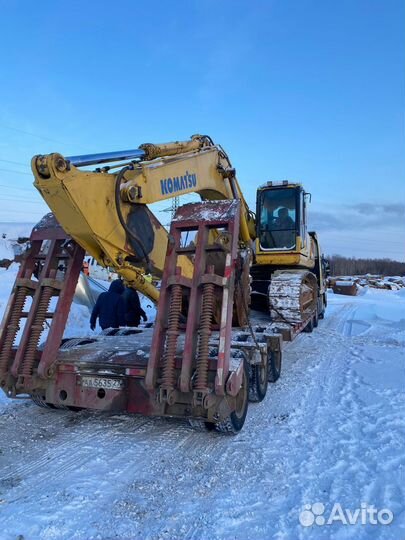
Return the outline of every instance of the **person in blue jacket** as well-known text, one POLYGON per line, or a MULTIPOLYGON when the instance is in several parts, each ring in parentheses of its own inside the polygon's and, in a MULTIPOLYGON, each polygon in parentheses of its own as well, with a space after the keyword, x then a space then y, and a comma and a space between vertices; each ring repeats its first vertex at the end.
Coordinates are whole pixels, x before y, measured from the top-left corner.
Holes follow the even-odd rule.
POLYGON ((125 326, 125 302, 122 294, 125 288, 122 280, 116 278, 110 285, 108 292, 104 292, 100 294, 92 311, 90 322, 91 329, 94 330, 96 326, 97 318, 99 319, 99 324, 103 330, 107 328, 117 328, 121 326, 125 326))
POLYGON ((123 295, 125 303, 125 318, 126 326, 133 327, 137 327, 140 323, 141 316, 146 323, 147 319, 146 312, 142 309, 139 297, 137 292, 134 288, 130 287, 126 287, 123 295))

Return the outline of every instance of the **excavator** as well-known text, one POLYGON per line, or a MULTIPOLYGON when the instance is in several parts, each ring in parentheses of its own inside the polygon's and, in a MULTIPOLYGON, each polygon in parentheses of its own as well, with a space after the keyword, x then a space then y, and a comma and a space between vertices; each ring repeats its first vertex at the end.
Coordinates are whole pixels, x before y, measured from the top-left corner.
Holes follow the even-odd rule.
POLYGON ((312 331, 326 309, 325 271, 317 234, 307 230, 307 204, 310 196, 298 182, 268 182, 257 190, 255 214, 248 208, 230 160, 223 148, 206 135, 193 135, 189 141, 142 145, 132 150, 65 157, 57 152, 32 158, 33 183, 51 210, 33 229, 29 247, 22 261, 0 329, 0 386, 10 398, 28 397, 42 407, 79 410, 84 408, 184 418, 195 428, 237 434, 245 422, 249 401, 263 401, 269 382, 275 382, 280 375, 283 340, 292 340, 300 331, 312 331), (108 329, 96 336, 66 340, 62 337, 85 253, 121 276, 126 286, 135 288, 157 304, 156 323, 137 328, 108 329), (180 205, 167 231, 148 207, 154 203, 191 193, 198 194, 202 202, 180 205), (46 341, 40 340, 47 326, 46 341))

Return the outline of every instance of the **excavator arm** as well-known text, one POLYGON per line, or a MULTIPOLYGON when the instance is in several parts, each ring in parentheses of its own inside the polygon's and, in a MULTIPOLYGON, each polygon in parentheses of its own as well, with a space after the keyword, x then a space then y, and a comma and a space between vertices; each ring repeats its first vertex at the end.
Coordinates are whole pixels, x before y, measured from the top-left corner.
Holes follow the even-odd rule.
MULTIPOLYGON (((254 219, 242 194, 230 161, 223 149, 206 136, 194 135, 190 141, 169 143, 160 145, 144 144, 135 150, 83 156, 64 157, 57 153, 35 156, 32 161, 32 168, 35 178, 34 184, 66 232, 81 246, 104 266, 112 267, 126 282, 156 302, 160 293, 145 277, 145 273, 151 273, 158 278, 162 277, 169 234, 148 207, 149 204, 190 193, 198 193, 203 200, 239 199, 241 203, 240 230, 240 241, 248 246, 255 235, 254 219), (83 169, 94 165, 99 166, 94 170, 83 169)), ((178 263, 184 276, 191 277, 194 263, 186 255, 179 257, 178 263)))

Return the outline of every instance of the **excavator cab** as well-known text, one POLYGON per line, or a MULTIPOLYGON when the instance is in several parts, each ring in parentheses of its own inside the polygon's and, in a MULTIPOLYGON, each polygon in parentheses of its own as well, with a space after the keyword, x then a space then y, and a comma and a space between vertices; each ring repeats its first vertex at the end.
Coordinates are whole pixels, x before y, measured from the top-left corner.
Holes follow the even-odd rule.
POLYGON ((289 184, 288 181, 284 181, 280 184, 276 184, 269 182, 257 191, 257 231, 258 247, 260 251, 270 252, 275 251, 300 251, 306 240, 306 207, 305 196, 306 194, 301 185, 297 184, 289 184))
POLYGON ((266 311, 270 308, 272 320, 290 324, 307 324, 309 328, 318 317, 323 315, 326 304, 326 299, 322 269, 320 263, 320 249, 316 234, 307 230, 306 206, 309 195, 299 183, 290 183, 286 180, 281 182, 268 182, 259 188, 257 194, 256 233, 254 262, 250 271, 252 278, 252 308, 266 311))

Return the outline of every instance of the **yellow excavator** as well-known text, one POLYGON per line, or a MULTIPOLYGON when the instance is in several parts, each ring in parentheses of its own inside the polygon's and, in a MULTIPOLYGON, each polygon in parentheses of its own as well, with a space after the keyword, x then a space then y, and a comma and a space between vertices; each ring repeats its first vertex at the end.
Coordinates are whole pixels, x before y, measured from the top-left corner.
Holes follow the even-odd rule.
POLYGON ((194 426, 234 433, 240 430, 245 420, 248 400, 259 401, 266 395, 268 381, 276 381, 280 372, 282 339, 291 339, 302 330, 311 331, 323 316, 326 305, 325 275, 321 250, 315 233, 307 231, 307 194, 301 185, 287 181, 266 183, 257 190, 256 214, 250 210, 244 198, 229 158, 224 150, 207 136, 195 135, 188 141, 163 144, 144 144, 134 150, 91 155, 65 157, 57 153, 35 156, 32 161, 34 184, 52 211, 33 231, 30 249, 21 267, 0 331, 0 385, 11 398, 27 393, 40 406, 121 410, 151 415, 187 417, 194 426), (119 274, 127 286, 135 288, 158 304, 155 328, 112 330, 89 340, 61 340, 81 262, 85 252, 119 274), (189 193, 199 194, 202 202, 179 207, 168 232, 147 205, 189 193), (45 346, 38 346, 46 320, 52 320, 45 346), (18 332, 22 332, 19 347, 13 346, 18 332), (52 297, 57 297, 56 307, 51 311, 52 297), (263 315, 256 320, 253 314, 260 311, 263 315))

